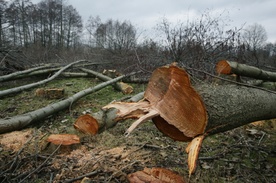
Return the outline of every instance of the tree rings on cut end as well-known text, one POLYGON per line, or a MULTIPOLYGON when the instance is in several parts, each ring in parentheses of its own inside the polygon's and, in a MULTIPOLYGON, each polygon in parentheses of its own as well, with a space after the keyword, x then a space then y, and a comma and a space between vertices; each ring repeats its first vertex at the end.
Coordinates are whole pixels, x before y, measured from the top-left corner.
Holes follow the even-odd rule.
POLYGON ((74 124, 74 128, 75 128, 81 131, 81 132, 90 134, 94 135, 98 133, 99 125, 97 120, 90 115, 88 114, 84 114, 86 115, 83 115, 79 117, 78 118, 75 122, 74 124))
POLYGON ((180 139, 185 141, 198 135, 203 133, 207 124, 207 113, 203 102, 201 98, 191 85, 190 82, 189 76, 186 71, 174 65, 159 68, 154 71, 151 77, 147 88, 144 95, 145 99, 149 101, 153 108, 159 112, 161 118, 162 118, 169 124, 163 125, 160 124, 160 119, 156 118, 154 121, 159 130, 171 137, 176 139, 180 138, 180 139), (173 127, 169 127, 169 125, 175 126, 175 130, 173 130, 173 127), (179 136, 179 131, 180 132, 183 133, 183 136, 179 136), (174 136, 173 131, 178 134, 178 135, 174 136))
POLYGON ((231 67, 229 63, 225 60, 223 60, 219 61, 216 65, 216 72, 219 74, 225 74, 227 75, 232 74, 231 67))

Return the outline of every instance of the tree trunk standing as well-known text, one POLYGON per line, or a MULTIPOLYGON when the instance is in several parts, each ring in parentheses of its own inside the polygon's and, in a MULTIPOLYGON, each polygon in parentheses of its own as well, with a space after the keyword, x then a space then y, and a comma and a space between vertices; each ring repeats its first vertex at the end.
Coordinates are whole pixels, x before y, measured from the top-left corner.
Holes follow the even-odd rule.
POLYGON ((259 89, 242 86, 232 85, 221 85, 217 86, 205 85, 199 86, 194 86, 203 100, 208 113, 208 121, 207 126, 205 131, 211 134, 227 131, 246 124, 256 121, 276 118, 276 94, 265 91, 259 89))

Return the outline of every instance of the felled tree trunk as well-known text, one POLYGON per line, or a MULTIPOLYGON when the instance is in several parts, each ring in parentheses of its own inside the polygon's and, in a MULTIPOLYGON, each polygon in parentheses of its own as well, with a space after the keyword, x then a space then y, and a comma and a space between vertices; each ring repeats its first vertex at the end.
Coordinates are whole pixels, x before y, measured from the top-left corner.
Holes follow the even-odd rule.
POLYGON ((50 65, 44 65, 46 66, 41 66, 29 69, 22 71, 15 72, 7 75, 1 76, 0 77, 0 82, 12 80, 16 78, 22 77, 29 74, 30 73, 31 73, 38 70, 44 69, 50 67, 50 65))
MULTIPOLYGON (((116 90, 120 91, 125 94, 129 94, 133 92, 133 90, 132 86, 128 85, 128 84, 121 82, 117 82, 113 85, 116 90)), ((109 77, 97 72, 90 70, 89 69, 81 68, 82 71, 86 72, 95 76, 104 81, 108 81, 113 79, 109 77)))
MULTIPOLYGON (((197 159, 204 138, 208 135, 226 131, 249 123, 254 121, 267 119, 276 118, 276 93, 246 86, 234 85, 206 85, 192 86, 188 74, 182 69, 173 64, 168 67, 160 67, 153 72, 142 100, 135 102, 117 102, 109 104, 103 108, 103 110, 94 114, 93 125, 97 127, 98 132, 116 125, 119 121, 130 118, 138 118, 127 130, 125 134, 128 135, 140 124, 151 119, 160 132, 177 141, 192 141, 187 145, 189 175, 195 172, 197 159)), ((139 97, 135 97, 136 101, 139 97)))
POLYGON ((216 65, 216 72, 219 74, 225 74, 227 75, 234 74, 242 76, 269 81, 271 81, 275 82, 276 80, 276 73, 263 70, 256 67, 251 66, 244 64, 237 63, 237 62, 222 60, 223 61, 219 61, 216 65))
POLYGON ((243 125, 256 121, 276 118, 276 94, 272 93, 262 90, 254 88, 244 86, 234 85, 220 85, 216 86, 208 85, 198 85, 200 86, 195 86, 195 88, 203 100, 208 114, 208 121, 205 132, 213 134, 230 130, 243 125))
MULTIPOLYGON (((200 133, 213 134, 226 131, 255 121, 276 118, 276 94, 256 88, 252 88, 248 86, 243 86, 231 84, 227 85, 211 85, 206 84, 200 85, 193 86, 194 89, 187 98, 192 97, 193 93, 198 93, 198 94, 202 100, 203 106, 206 110, 207 116, 204 130, 200 133)), ((138 118, 149 113, 145 108, 148 107, 140 103, 135 104, 144 97, 144 93, 141 93, 130 100, 136 103, 119 103, 115 105, 107 105, 104 109, 92 115, 98 120, 100 131, 114 126, 119 121, 129 118, 138 118)), ((187 103, 187 116, 194 116, 191 121, 183 122, 185 127, 185 123, 193 123, 194 118, 200 118, 201 113, 197 113, 197 109, 201 103, 197 105, 193 106, 189 103, 187 103)), ((165 86, 167 81, 163 81, 162 79, 157 79, 160 85, 159 90, 166 90, 172 86, 165 86)), ((187 136, 190 138, 178 139, 178 137, 173 136, 171 137, 177 140, 189 141, 193 136, 187 136)), ((167 113, 171 113, 177 110, 177 105, 172 104, 172 109, 167 113)), ((176 94, 176 101, 181 99, 181 96, 176 94)), ((163 104, 163 108, 168 107, 165 105, 170 105, 169 102, 163 104)), ((165 95, 169 95, 167 91, 164 91, 165 95)), ((158 88, 158 86, 154 84, 154 88, 158 88)), ((179 115, 186 111, 180 111, 179 115)), ((165 120, 159 123, 167 123, 165 120)), ((186 88, 184 82, 182 87, 186 88)), ((153 93, 158 96, 157 92, 153 93)), ((199 135, 197 132, 194 136, 199 135)), ((172 92, 174 95, 176 92, 172 92)), ((151 80, 149 84, 150 86, 151 80)), ((176 116, 176 118, 180 116, 176 116)), ((172 129, 177 131, 176 129, 172 129)))
POLYGON ((62 76, 71 78, 76 77, 92 77, 87 74, 88 73, 76 72, 64 72, 63 71, 62 76))
MULTIPOLYGON (((222 85, 224 86, 216 85, 209 85, 200 85, 194 86, 195 89, 199 94, 202 98, 208 114, 208 123, 204 132, 208 132, 210 134, 214 134, 230 130, 243 125, 256 121, 276 118, 276 95, 259 89, 242 86, 234 85, 222 85)), ((120 110, 115 108, 111 108, 106 110, 102 110, 92 115, 98 120, 99 124, 99 131, 102 131, 114 126, 123 119, 118 116, 120 110)), ((133 102, 137 102, 143 99, 143 93, 140 93, 129 100, 129 101, 133 102)))
POLYGON ((122 79, 123 78, 133 74, 135 73, 132 73, 128 75, 124 75, 106 82, 100 84, 94 87, 89 88, 79 92, 72 96, 66 99, 39 109, 20 115, 5 119, 0 119, 0 134, 16 130, 19 130, 31 124, 47 117, 51 115, 67 108, 75 102, 81 98, 87 95, 97 91, 109 85, 122 79))

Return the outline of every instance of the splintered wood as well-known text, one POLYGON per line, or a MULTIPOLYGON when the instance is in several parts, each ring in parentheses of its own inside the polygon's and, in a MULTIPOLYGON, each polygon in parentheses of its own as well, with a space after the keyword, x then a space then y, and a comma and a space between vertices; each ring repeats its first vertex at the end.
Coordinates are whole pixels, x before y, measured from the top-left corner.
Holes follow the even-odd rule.
MULTIPOLYGON (((164 119, 167 122, 158 123, 157 120, 153 120, 157 126, 158 130, 163 129, 163 133, 169 136, 172 134, 171 131, 167 132, 167 127, 173 125, 178 130, 184 134, 187 138, 183 139, 188 139, 196 136, 203 133, 207 124, 207 113, 203 101, 199 95, 191 85, 190 81, 189 76, 186 71, 174 65, 170 65, 169 67, 161 67, 155 70, 152 75, 145 93, 145 97, 158 112, 159 110, 160 117, 164 119), (161 127, 161 125, 165 125, 165 127, 161 127)), ((174 140, 182 140, 183 136, 179 139, 174 140)))
POLYGON ((189 172, 189 176, 195 172, 196 168, 197 161, 199 154, 200 150, 204 137, 204 135, 202 135, 200 136, 195 138, 190 142, 186 148, 186 152, 188 155, 188 162, 189 172))
POLYGON ((204 104, 199 95, 193 88, 190 83, 189 75, 182 69, 174 65, 162 67, 155 70, 152 75, 144 95, 144 99, 138 102, 129 103, 121 102, 115 102, 104 107, 105 110, 112 108, 118 109, 114 120, 118 121, 123 119, 132 118, 140 118, 130 126, 125 135, 128 135, 140 124, 150 119, 152 119, 158 129, 166 135, 176 140, 183 141, 189 141, 194 137, 203 133, 207 124, 207 113, 204 104))
POLYGON ((135 172, 128 175, 128 179, 130 183, 136 183, 140 182, 141 183, 146 182, 155 183, 153 182, 173 183, 185 183, 185 181, 183 177, 172 171, 164 168, 157 168, 153 167, 155 168, 144 168, 144 170, 135 172))

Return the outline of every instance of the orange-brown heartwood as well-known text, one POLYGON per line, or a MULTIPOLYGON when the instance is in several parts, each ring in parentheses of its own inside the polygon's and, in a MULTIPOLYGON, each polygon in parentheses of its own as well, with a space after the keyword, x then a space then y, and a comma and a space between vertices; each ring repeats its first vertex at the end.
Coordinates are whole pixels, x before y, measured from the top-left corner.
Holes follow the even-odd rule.
POLYGON ((140 124, 151 119, 159 130, 166 135, 175 140, 182 141, 191 141, 187 149, 189 166, 189 173, 192 174, 195 170, 196 162, 202 142, 205 136, 229 130, 249 123, 255 121, 276 118, 276 113, 275 109, 276 103, 276 95, 266 91, 246 86, 234 85, 215 85, 205 84, 192 86, 190 80, 189 76, 186 71, 173 64, 171 65, 158 68, 154 71, 149 81, 148 86, 141 100, 134 102, 115 102, 103 107, 103 109, 97 113, 93 114, 96 123, 98 123, 99 131, 112 127, 118 122, 130 118, 138 118, 126 131, 127 136, 140 124))

